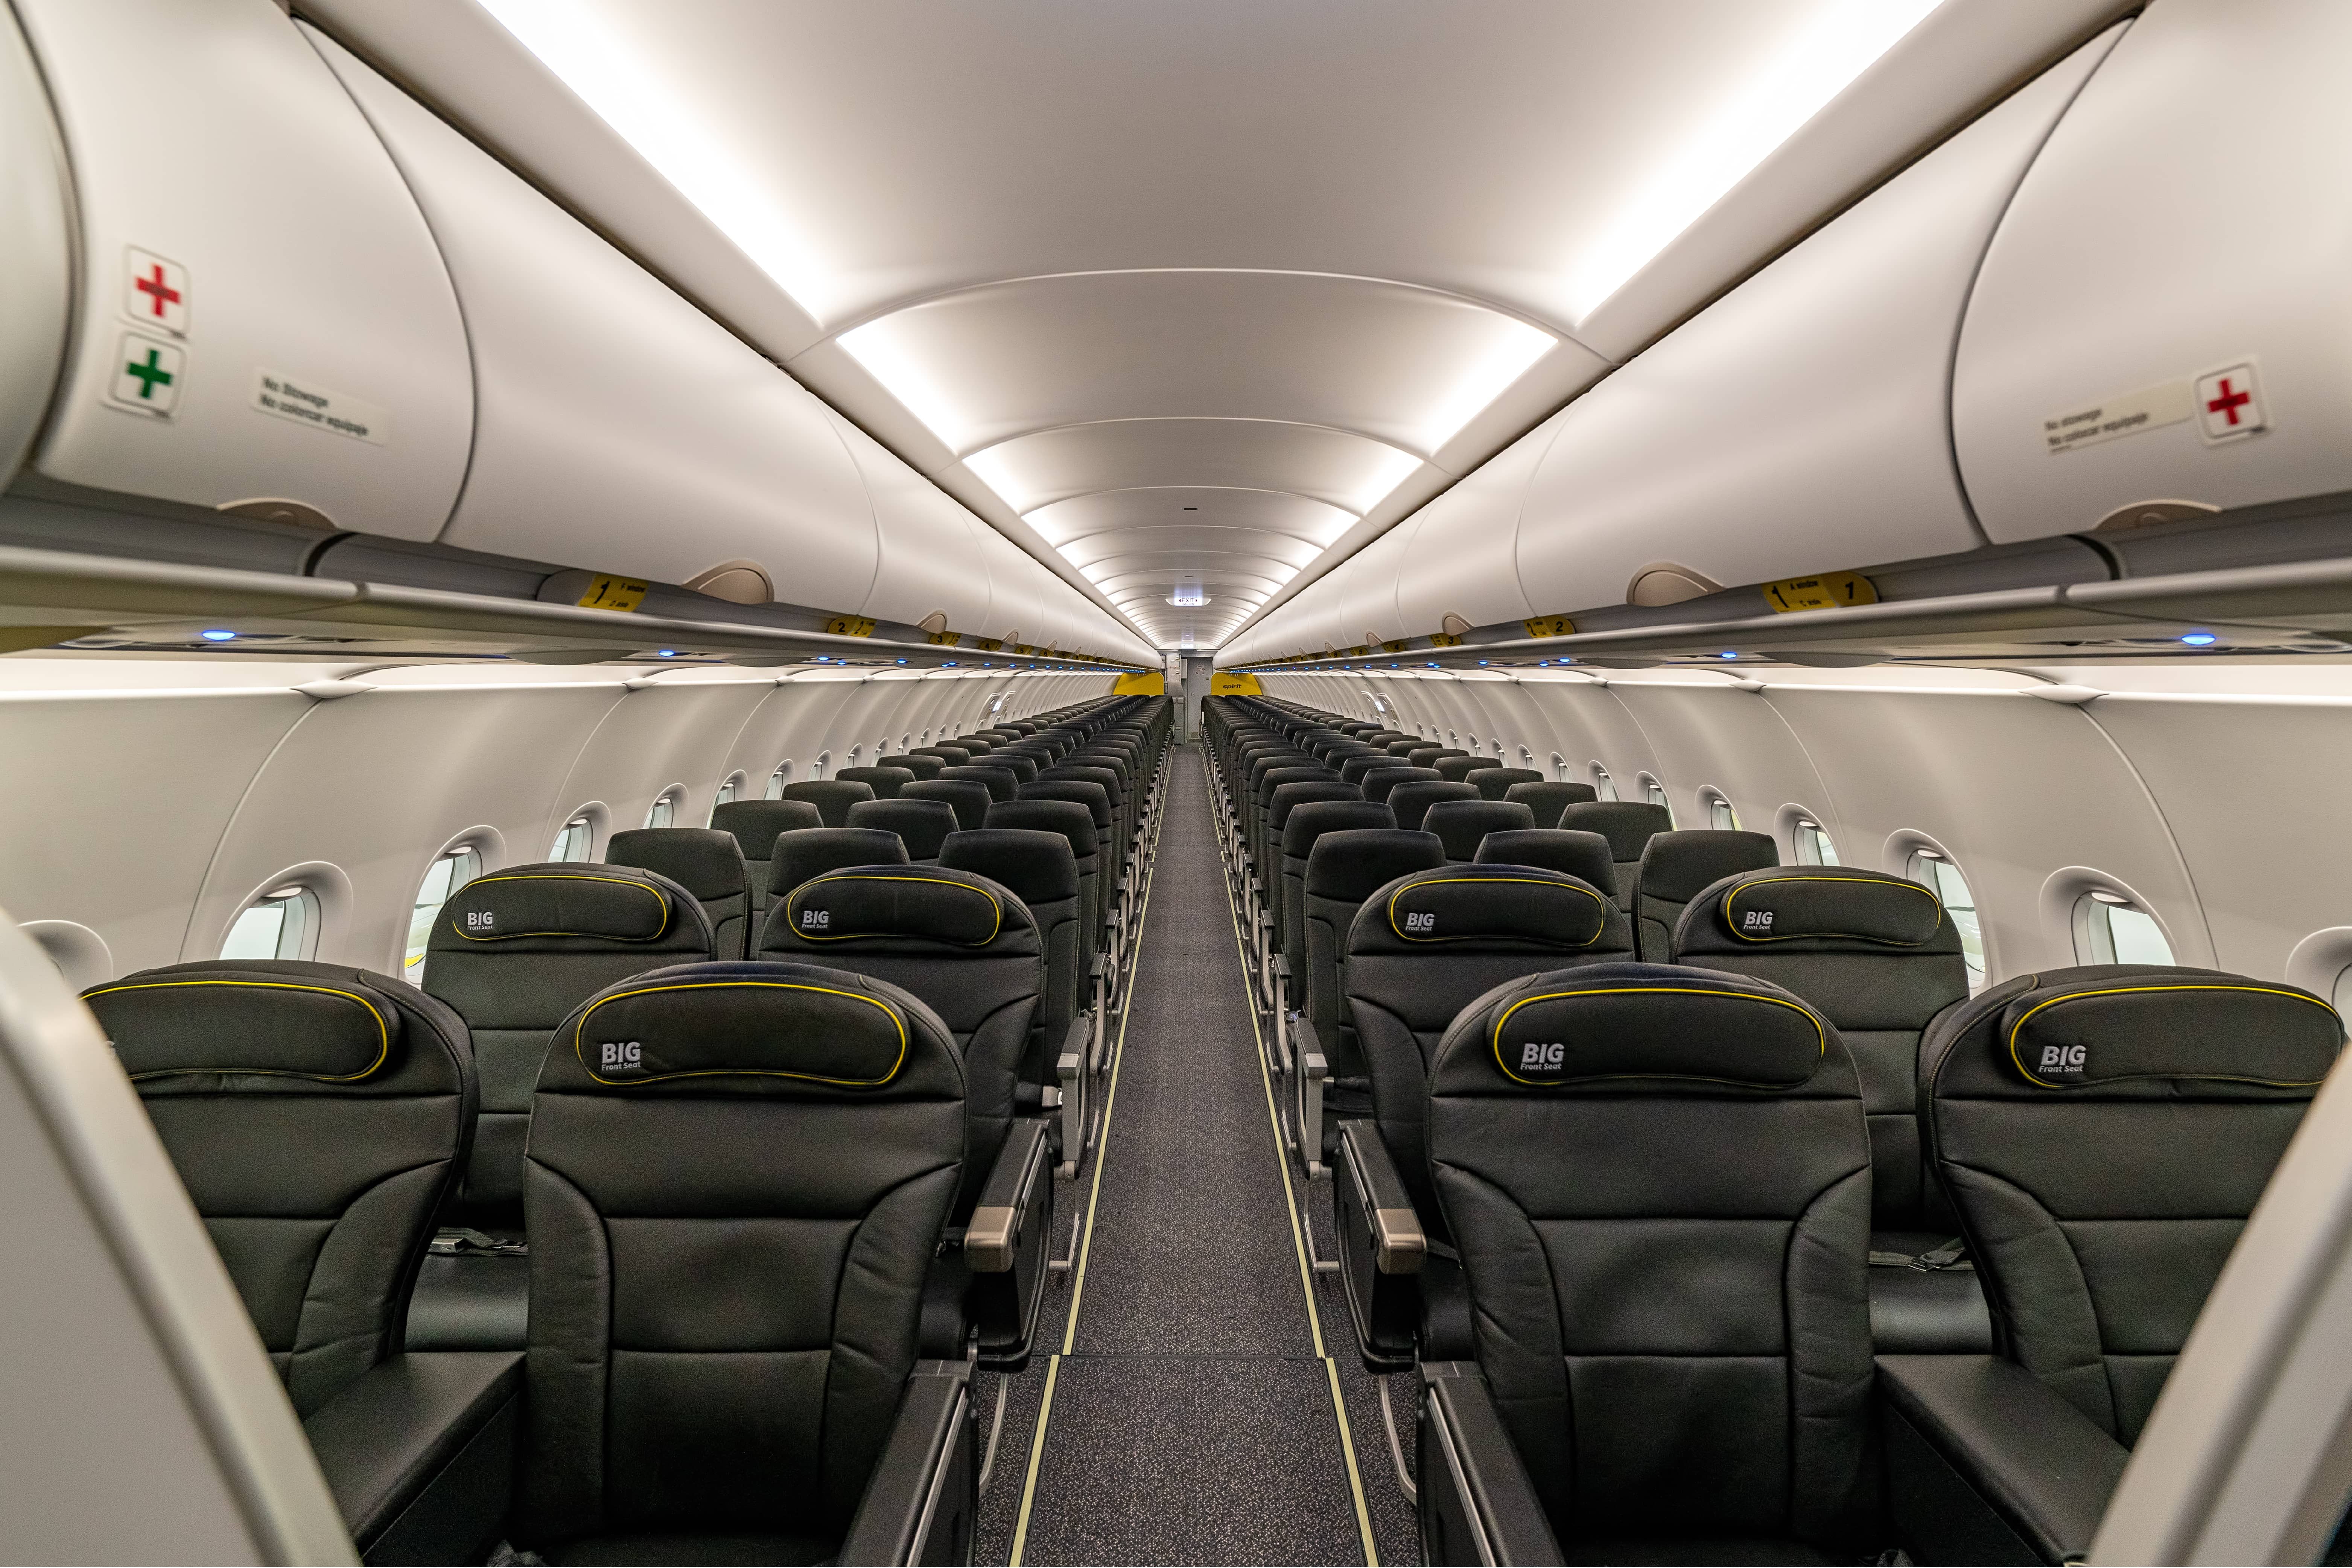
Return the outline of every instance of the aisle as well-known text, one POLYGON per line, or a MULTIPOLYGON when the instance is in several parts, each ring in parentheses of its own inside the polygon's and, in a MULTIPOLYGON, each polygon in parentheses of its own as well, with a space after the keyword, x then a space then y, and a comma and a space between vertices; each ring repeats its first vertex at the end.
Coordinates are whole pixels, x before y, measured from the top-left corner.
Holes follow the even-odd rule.
POLYGON ((1354 1455, 1341 1438, 1338 1369, 1325 1352, 1286 1194, 1212 827, 1201 752, 1188 746, 1171 755, 1171 799, 1155 863, 1136 983, 1108 1112, 1105 1150, 1069 1203, 1080 1227, 1093 1206, 1075 1279, 1046 1315, 1061 1321, 1040 1342, 1056 1351, 1015 1382, 982 1519, 982 1562, 1157 1563, 1364 1563, 1370 1540, 1354 1455))

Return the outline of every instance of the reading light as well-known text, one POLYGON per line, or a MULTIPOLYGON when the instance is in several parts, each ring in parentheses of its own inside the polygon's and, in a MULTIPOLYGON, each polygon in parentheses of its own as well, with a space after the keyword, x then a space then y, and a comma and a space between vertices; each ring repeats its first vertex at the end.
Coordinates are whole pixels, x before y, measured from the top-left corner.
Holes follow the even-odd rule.
POLYGON ((215 642, 223 642, 234 639, 238 635, 232 630, 223 629, 206 629, 198 634, 203 639, 215 642))
POLYGON ((2213 634, 2203 632, 2194 632, 2181 637, 2179 640, 2184 644, 2195 647, 2205 647, 2214 644, 2218 639, 2213 634))
POLYGON ((1724 659, 1736 659, 1738 656, 1736 651, 1727 650, 1720 653, 1717 657, 1724 659))
POLYGON ((671 649, 659 649, 657 653, 657 657, 668 658, 677 657, 677 650, 671 649))

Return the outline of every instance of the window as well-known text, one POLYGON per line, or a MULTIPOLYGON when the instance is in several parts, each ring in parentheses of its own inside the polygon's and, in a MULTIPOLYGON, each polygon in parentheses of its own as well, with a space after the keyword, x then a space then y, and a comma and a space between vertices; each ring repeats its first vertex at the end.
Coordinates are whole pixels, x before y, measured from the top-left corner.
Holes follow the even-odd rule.
POLYGON ((1710 827, 1715 830, 1736 831, 1739 826, 1736 810, 1730 802, 1719 793, 1708 790, 1704 796, 1707 806, 1710 827))
POLYGON ((1665 787, 1656 779, 1644 773, 1640 777, 1644 797, 1648 804, 1667 808, 1671 826, 1673 818, 1672 807, 1665 787))
POLYGON ((2347 1016, 2347 1007, 2352 1007, 2352 966, 2348 966, 2337 973, 2330 991, 2329 1001, 2341 1018, 2347 1016))
POLYGON ((428 869, 416 894, 408 930, 403 977, 413 984, 418 981, 424 971, 432 923, 446 901, 457 890, 479 875, 483 867, 479 852, 471 847, 462 847, 441 855, 428 869))
POLYGON ((2075 946, 2078 962, 2087 964, 2129 964, 2172 965, 2176 962, 2161 929, 2154 918, 2124 895, 2095 889, 2078 900, 2075 913, 2075 946))
POLYGON ((768 799, 782 799, 783 786, 792 780, 793 763, 788 760, 780 764, 770 775, 764 790, 764 797, 768 799))
POLYGON ((1841 864, 1832 840, 1819 822, 1808 817, 1799 817, 1790 835, 1797 862, 1801 864, 1835 866, 1841 864))
POLYGON ((587 861, 591 857, 593 833, 593 826, 587 816, 573 816, 558 833, 548 858, 554 861, 587 861))
POLYGON ((812 779, 824 780, 831 762, 831 755, 829 750, 819 753, 812 766, 812 779))
POLYGON ((238 916, 221 949, 220 958, 236 960, 308 959, 316 952, 320 911, 319 898, 310 889, 296 884, 272 889, 238 916))
POLYGON ((667 828, 674 826, 678 800, 675 794, 666 793, 656 799, 649 809, 646 824, 646 828, 667 828))
POLYGON ((1612 777, 1600 763, 1596 762, 1590 765, 1597 798, 1605 801, 1618 801, 1621 797, 1612 777))
POLYGON ((1979 921, 1970 889, 1956 865, 1940 852, 1920 848, 1911 855, 1907 875, 1937 893, 1959 934, 1972 993, 1984 986, 1988 969, 1979 921))
POLYGON ((714 796, 714 806, 733 802, 743 781, 740 773, 731 775, 719 784, 714 796))

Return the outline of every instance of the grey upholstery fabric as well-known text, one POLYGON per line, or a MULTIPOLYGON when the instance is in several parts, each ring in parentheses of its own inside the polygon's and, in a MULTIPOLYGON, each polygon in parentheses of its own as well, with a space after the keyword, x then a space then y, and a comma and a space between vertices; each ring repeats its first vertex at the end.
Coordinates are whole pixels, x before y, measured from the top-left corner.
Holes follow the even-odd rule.
POLYGON ((902 787, 898 798, 902 800, 926 800, 945 802, 954 811, 960 829, 982 826, 993 798, 986 784, 969 778, 950 778, 943 775, 937 779, 920 781, 902 787))
POLYGON ((1506 785, 1503 798, 1525 802, 1534 811, 1538 827, 1555 827, 1559 826, 1559 815, 1568 805, 1597 801, 1597 791, 1590 784, 1560 781, 1523 781, 1506 785))
POLYGON ((1702 890, 1724 878, 1778 865, 1778 847, 1770 834, 1701 829, 1655 833, 1643 848, 1636 881, 1636 936, 1644 962, 1672 962, 1672 936, 1685 906, 1702 890))
POLYGON ((772 863, 775 845, 781 834, 824 826, 821 813, 811 803, 779 799, 724 803, 713 809, 711 827, 732 834, 742 849, 751 897, 749 927, 754 929, 764 911, 772 878, 772 863))
POLYGON ((947 780, 968 780, 981 784, 987 789, 991 802, 1008 801, 1014 798, 1022 781, 1014 770, 981 762, 943 769, 940 777, 947 780))
POLYGON ((606 863, 657 872, 677 883, 699 901, 713 928, 715 951, 721 959, 742 957, 747 950, 751 906, 750 872, 739 840, 732 833, 718 829, 671 827, 622 831, 612 835, 606 848, 606 863))
POLYGON ((1878 1543, 1867 1284, 1869 1156, 1854 1076, 1834 1031, 1791 996, 1760 982, 1672 967, 1616 963, 1528 976, 1481 998, 1444 1033, 1430 1075, 1427 1134, 1433 1180, 1467 1280, 1479 1363, 1570 1562, 1793 1562, 1813 1553, 1864 1562, 1878 1543), (1770 1037, 1783 1049, 1820 1042, 1813 1071, 1792 1088, 1746 1087, 1679 1075, 1690 1050, 1747 1055, 1770 1037), (1611 1049, 1621 1070, 1642 1040, 1659 1052, 1660 1077, 1544 1083, 1513 1076, 1527 1047, 1555 1048, 1570 1068, 1594 1047, 1611 1049))
POLYGON ((801 781, 782 785, 781 799, 804 801, 817 807, 826 827, 846 826, 847 811, 855 802, 876 798, 876 791, 869 785, 859 782, 835 779, 801 781))
POLYGON ((990 807, 985 827, 1044 831, 1060 834, 1070 847, 1079 889, 1075 961, 1078 973, 1076 981, 1083 995, 1089 992, 1090 958, 1102 938, 1108 906, 1098 834, 1089 807, 1075 800, 1024 797, 990 807))
POLYGON ((1490 833, 1481 843, 1473 862, 1537 866, 1565 873, 1605 890, 1614 884, 1614 862, 1608 841, 1600 835, 1580 830, 1535 827, 1490 833))
POLYGON ((1417 829, 1422 828, 1423 816, 1433 805, 1442 801, 1478 802, 1480 798, 1475 787, 1464 783, 1413 779, 1396 784, 1389 790, 1385 802, 1395 813, 1400 828, 1417 829))
POLYGON ((1369 771, 1357 780, 1367 800, 1387 805, 1391 792, 1407 783, 1424 782, 1444 783, 1434 769, 1412 767, 1407 764, 1392 762, 1390 766, 1369 771))
MULTIPOLYGON (((1673 829, 1672 816, 1666 807, 1644 803, 1590 801, 1565 805, 1553 826, 1599 833, 1610 840, 1616 868, 1615 896, 1630 914, 1633 911, 1641 856, 1653 835, 1673 829)), ((1542 826, 1542 813, 1538 811, 1538 824, 1542 826)))
POLYGON ((458 1180, 474 1135, 477 1104, 473 1058, 463 1020, 444 1005, 404 983, 344 966, 294 961, 207 961, 139 972, 83 994, 123 1063, 297 1409, 304 1416, 401 1346, 408 1297, 440 1211, 458 1180))
POLYGON ((1469 770, 1464 774, 1465 780, 1478 788, 1483 798, 1496 800, 1505 799, 1510 787, 1522 783, 1543 783, 1540 773, 1531 769, 1496 765, 1490 763, 1469 770))
POLYGON ((940 757, 918 753, 901 753, 878 757, 875 765, 898 768, 912 773, 918 780, 937 778, 946 763, 940 757))
MULTIPOLYGON (((808 829, 781 840, 772 865, 771 910, 776 900, 805 882, 837 869, 867 865, 908 863, 905 844, 894 830, 844 827, 808 829)), ((759 939, 756 931, 751 940, 755 953, 759 939)))
POLYGON ((905 784, 915 782, 919 775, 910 768, 899 765, 869 765, 842 768, 834 774, 836 781, 866 784, 872 790, 876 799, 892 799, 905 784))
POLYGON ((2122 1442, 2134 1445, 2222 1266, 2315 1092, 2315 1082, 2266 1081, 2284 1058, 2291 1079, 2323 1076, 2343 1040, 2339 1020, 2319 999, 2280 984, 2183 966, 2103 965, 2025 973, 1990 988, 1938 1019, 1924 1041, 1920 1110, 1929 1154, 1957 1209, 2007 1353, 2122 1442), (2103 1060, 2158 1053, 2172 1073, 2102 1079, 2103 1060), (2043 1069, 2037 1034, 2062 1052, 2057 1070, 2043 1069))
POLYGON ((854 803, 848 814, 847 826, 854 829, 878 829, 897 833, 904 846, 908 861, 919 863, 937 860, 941 844, 960 826, 954 808, 945 801, 911 797, 854 803))
POLYGON ((1440 837, 1450 861, 1467 862, 1476 858, 1482 842, 1489 833, 1533 829, 1533 812, 1522 803, 1466 797, 1437 801, 1428 806, 1420 826, 1440 837))
MULTIPOLYGON (((1054 1080, 1053 1061, 1074 1019, 1085 1009, 1088 989, 1083 918, 1087 908, 1080 868, 1066 826, 1051 829, 999 826, 957 832, 947 839, 938 861, 942 868, 982 877, 1008 889, 1026 906, 1046 954, 1045 982, 1028 1056, 1022 1068, 1023 1081, 1043 1085, 1054 1080)), ((1068 803, 1008 803, 1002 808, 1017 819, 1024 808, 1076 812, 1068 803)))

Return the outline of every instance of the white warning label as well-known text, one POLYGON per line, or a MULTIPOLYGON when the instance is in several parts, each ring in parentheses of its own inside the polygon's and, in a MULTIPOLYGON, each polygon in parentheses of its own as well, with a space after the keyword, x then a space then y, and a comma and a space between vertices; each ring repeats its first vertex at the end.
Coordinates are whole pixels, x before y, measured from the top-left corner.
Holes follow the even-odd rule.
POLYGON ((390 418, 387 410, 277 371, 264 369, 257 371, 252 407, 260 412, 380 446, 389 444, 390 418))
POLYGON ((2192 409, 2189 383, 2184 378, 2118 395, 2100 403, 2045 418, 2042 422, 2046 450, 2058 453, 2182 422, 2189 418, 2192 409))

